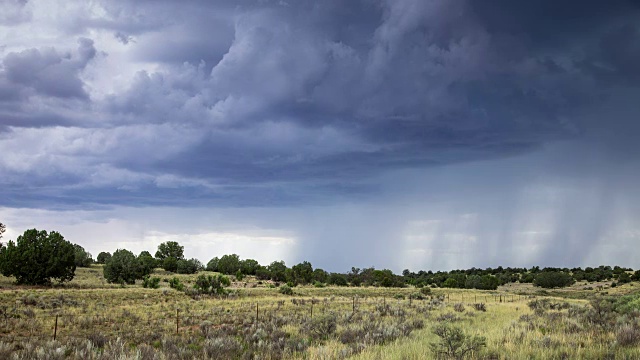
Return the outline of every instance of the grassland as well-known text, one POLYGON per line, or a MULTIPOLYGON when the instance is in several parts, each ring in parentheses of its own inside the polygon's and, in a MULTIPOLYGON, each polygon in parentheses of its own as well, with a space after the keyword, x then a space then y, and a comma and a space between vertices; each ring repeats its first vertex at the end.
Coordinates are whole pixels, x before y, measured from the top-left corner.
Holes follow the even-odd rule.
POLYGON ((229 296, 217 297, 184 294, 169 287, 167 279, 177 276, 188 288, 195 280, 196 275, 176 275, 159 271, 154 274, 162 279, 160 289, 145 289, 139 284, 123 287, 104 282, 100 265, 78 269, 76 278, 64 286, 49 288, 18 287, 12 284, 12 279, 0 277, 0 358, 79 359, 278 359, 282 358, 319 359, 422 359, 437 358, 433 344, 440 344, 445 340, 434 333, 435 328, 442 325, 463 330, 464 340, 483 338, 484 345, 457 358, 490 359, 640 359, 640 317, 637 312, 617 313, 609 306, 617 297, 637 293, 638 283, 611 288, 603 283, 601 291, 585 290, 585 284, 578 284, 568 289, 545 292, 524 284, 506 286, 494 291, 434 289, 426 296, 414 288, 295 287, 293 296, 283 295, 268 282, 259 282, 252 278, 232 283, 229 296))

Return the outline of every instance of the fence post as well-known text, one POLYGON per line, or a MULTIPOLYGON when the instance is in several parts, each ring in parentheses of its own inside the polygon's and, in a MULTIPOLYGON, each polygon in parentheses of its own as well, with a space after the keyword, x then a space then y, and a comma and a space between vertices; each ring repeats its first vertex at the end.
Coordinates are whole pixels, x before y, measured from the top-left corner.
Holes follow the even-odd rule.
POLYGON ((56 314, 55 318, 54 333, 53 339, 55 342, 57 335, 58 319, 58 315, 56 314))
POLYGON ((310 317, 313 318, 313 301, 312 299, 310 313, 310 317))
POLYGON ((352 312, 354 315, 355 311, 355 305, 356 299, 354 295, 353 299, 353 303, 352 312))
POLYGON ((179 333, 179 309, 176 309, 176 335, 180 334, 179 333))
POLYGON ((259 305, 260 304, 256 303, 256 324, 258 323, 259 319, 259 305))

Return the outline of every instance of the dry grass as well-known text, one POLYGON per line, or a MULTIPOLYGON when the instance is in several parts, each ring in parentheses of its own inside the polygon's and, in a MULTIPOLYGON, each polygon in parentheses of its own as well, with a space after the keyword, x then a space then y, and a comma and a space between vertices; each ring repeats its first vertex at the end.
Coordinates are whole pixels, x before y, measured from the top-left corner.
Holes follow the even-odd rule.
POLYGON ((295 287, 293 296, 282 295, 267 282, 259 282, 251 277, 234 283, 229 297, 189 296, 168 287, 168 280, 176 276, 189 288, 197 275, 175 275, 158 271, 153 275, 161 278, 161 289, 143 289, 140 284, 122 287, 105 283, 100 265, 85 269, 78 269, 76 279, 62 287, 46 288, 15 287, 8 278, 0 278, 0 357, 91 359, 124 358, 161 359, 222 358, 226 359, 255 357, 267 359, 290 358, 321 359, 421 359, 433 357, 429 345, 439 340, 432 330, 436 324, 447 323, 460 328, 469 336, 479 335, 486 338, 486 347, 469 355, 472 359, 579 359, 640 358, 638 317, 634 315, 612 322, 610 327, 597 327, 588 322, 590 307, 588 301, 579 298, 607 291, 612 295, 627 294, 637 289, 637 283, 599 291, 583 289, 582 283, 568 289, 549 291, 530 307, 529 303, 539 290, 527 285, 502 287, 497 291, 434 289, 432 295, 420 300, 413 299, 417 289, 295 287), (58 319, 57 340, 53 341, 56 315, 58 319))

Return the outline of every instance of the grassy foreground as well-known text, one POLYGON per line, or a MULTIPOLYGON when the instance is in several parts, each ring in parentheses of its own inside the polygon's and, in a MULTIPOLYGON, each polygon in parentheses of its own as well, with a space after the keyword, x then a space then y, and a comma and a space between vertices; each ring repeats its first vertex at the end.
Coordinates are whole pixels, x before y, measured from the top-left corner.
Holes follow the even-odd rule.
MULTIPOLYGON (((443 358, 497 359, 640 359, 640 316, 634 308, 638 295, 625 296, 630 305, 625 308, 618 306, 623 295, 636 293, 636 284, 629 284, 599 292, 583 290, 584 283, 562 291, 542 292, 527 285, 506 287, 494 292, 471 290, 434 289, 427 296, 414 288, 334 288, 296 287, 293 296, 281 294, 268 283, 249 279, 232 284, 230 295, 225 297, 189 296, 170 288, 165 280, 174 276, 160 271, 153 275, 163 278, 160 289, 144 289, 140 284, 124 287, 105 283, 100 265, 85 269, 79 268, 75 279, 63 287, 45 288, 19 287, 12 285, 12 279, 0 277, 0 359, 290 359, 420 359, 443 358)), ((195 275, 178 275, 188 288, 195 279, 195 275)))

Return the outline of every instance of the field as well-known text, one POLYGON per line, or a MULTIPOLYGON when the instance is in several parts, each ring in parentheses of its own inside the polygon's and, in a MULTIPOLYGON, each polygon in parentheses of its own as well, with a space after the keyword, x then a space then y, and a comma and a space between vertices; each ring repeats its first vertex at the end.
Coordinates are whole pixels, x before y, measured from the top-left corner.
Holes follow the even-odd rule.
MULTIPOLYGON (((145 289, 139 284, 124 287, 105 283, 100 264, 87 268, 78 268, 75 279, 63 287, 45 288, 12 286, 12 279, 0 277, 0 359, 79 359, 296 359, 420 359, 439 358, 506 359, 640 359, 640 330, 638 312, 616 313, 610 306, 617 297, 637 293, 637 282, 610 288, 603 282, 601 291, 585 290, 585 283, 566 289, 546 292, 523 284, 502 287, 495 291, 432 289, 428 291, 412 288, 295 287, 293 295, 283 295, 268 282, 259 282, 252 278, 232 283, 229 296, 218 297, 191 295, 169 288, 167 279, 177 276, 157 270, 154 275, 162 279, 160 289, 145 289)), ((196 275, 177 275, 187 288, 193 284, 196 275)))

